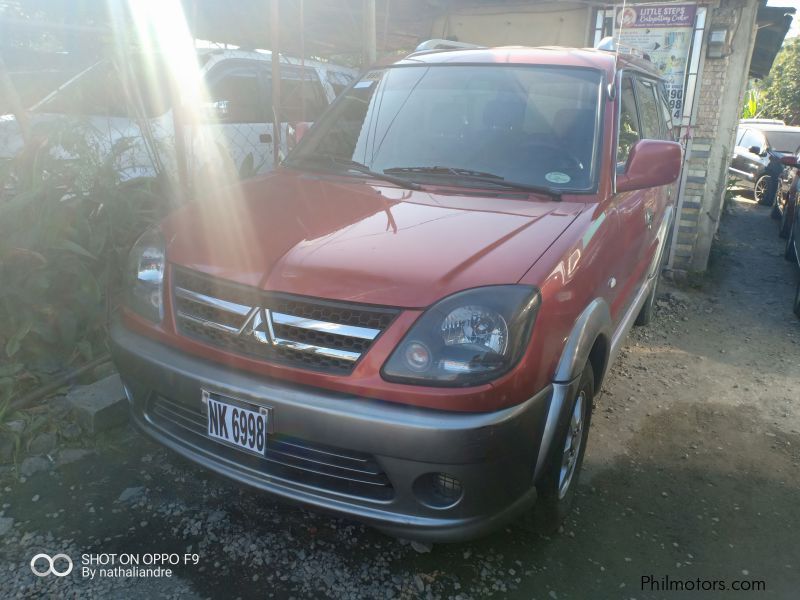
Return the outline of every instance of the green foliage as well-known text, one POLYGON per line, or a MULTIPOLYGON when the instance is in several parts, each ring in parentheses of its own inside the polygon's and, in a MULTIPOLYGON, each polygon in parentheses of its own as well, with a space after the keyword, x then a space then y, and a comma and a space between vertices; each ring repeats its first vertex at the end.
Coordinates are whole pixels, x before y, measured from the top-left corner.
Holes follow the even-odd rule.
POLYGON ((22 154, 0 168, 0 344, 0 405, 52 375, 105 350, 109 305, 119 284, 128 248, 145 227, 156 218, 160 203, 152 184, 123 182, 120 177, 120 160, 132 142, 128 139, 119 140, 110 148, 104 146, 97 132, 82 124, 64 122, 50 124, 47 136, 29 144, 22 154))
POLYGON ((747 92, 741 116, 742 119, 751 118, 756 118, 761 116, 761 105, 763 101, 763 93, 759 88, 751 87, 747 92))
POLYGON ((800 36, 787 40, 778 55, 768 77, 763 82, 764 95, 761 116, 783 120, 789 125, 800 125, 800 36))

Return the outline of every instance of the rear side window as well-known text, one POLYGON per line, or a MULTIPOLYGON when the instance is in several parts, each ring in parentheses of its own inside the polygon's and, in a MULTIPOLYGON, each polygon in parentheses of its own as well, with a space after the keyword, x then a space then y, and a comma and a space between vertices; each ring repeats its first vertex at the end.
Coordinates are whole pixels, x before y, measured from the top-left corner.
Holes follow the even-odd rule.
POLYGON ((617 171, 624 171, 630 151, 634 144, 642 138, 637 113, 636 103, 632 79, 629 77, 623 77, 622 81, 620 101, 620 118, 617 147, 617 171))
POLYGON ((665 136, 661 120, 661 116, 656 95, 656 90, 652 82, 637 79, 636 84, 639 112, 642 131, 641 132, 643 138, 648 139, 663 139, 665 136))

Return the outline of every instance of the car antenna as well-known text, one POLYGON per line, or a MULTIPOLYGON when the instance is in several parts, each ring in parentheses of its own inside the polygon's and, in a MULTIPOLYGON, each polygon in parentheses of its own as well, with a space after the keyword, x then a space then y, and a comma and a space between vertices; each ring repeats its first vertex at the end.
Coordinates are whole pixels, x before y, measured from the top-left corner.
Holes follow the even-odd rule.
MULTIPOLYGON (((614 77, 608 88, 607 93, 610 100, 614 100, 616 92, 616 81, 618 70, 617 70, 621 39, 621 35, 624 27, 626 6, 627 0, 623 0, 621 13, 620 14, 621 18, 620 19, 619 28, 617 32, 617 38, 614 50, 614 77)), ((616 14, 614 18, 616 21, 616 14)))

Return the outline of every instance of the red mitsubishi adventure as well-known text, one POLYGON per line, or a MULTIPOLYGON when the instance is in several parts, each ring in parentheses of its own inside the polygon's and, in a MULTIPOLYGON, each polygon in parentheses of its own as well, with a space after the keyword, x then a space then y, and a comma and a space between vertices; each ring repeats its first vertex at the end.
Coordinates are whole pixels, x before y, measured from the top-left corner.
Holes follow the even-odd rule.
POLYGON ((570 506, 587 441, 593 399, 631 324, 648 322, 674 210, 673 186, 681 167, 681 147, 671 140, 670 112, 658 77, 647 62, 602 51, 553 48, 473 49, 416 53, 389 67, 372 69, 340 96, 276 171, 212 199, 187 205, 141 238, 132 250, 125 306, 112 328, 114 355, 139 427, 159 442, 200 465, 276 496, 358 519, 394 535, 433 541, 466 539, 486 533, 535 506, 536 519, 547 528, 556 528, 570 506))

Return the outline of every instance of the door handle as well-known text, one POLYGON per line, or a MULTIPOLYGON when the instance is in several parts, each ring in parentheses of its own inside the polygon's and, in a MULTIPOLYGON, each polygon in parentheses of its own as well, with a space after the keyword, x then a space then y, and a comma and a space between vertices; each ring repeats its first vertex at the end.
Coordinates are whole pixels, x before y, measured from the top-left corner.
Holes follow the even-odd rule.
POLYGON ((647 228, 650 229, 652 228, 653 219, 654 215, 652 210, 646 208, 645 213, 645 220, 647 228))
POLYGON ((262 143, 272 143, 273 139, 271 134, 267 133, 263 133, 259 135, 259 141, 262 143))

